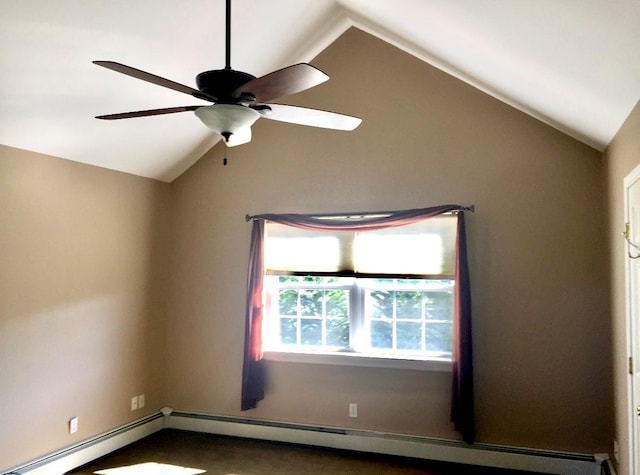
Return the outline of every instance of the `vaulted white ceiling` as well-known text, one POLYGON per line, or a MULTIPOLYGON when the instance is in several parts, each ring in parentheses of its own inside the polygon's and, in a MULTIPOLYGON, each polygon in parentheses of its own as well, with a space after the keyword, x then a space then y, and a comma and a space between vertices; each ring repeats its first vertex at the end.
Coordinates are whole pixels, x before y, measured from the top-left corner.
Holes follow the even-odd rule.
MULTIPOLYGON (((259 76, 296 62, 310 60, 352 25, 385 40, 601 151, 606 147, 640 97, 640 1, 631 0, 234 0, 232 10, 232 67, 259 76)), ((206 104, 194 98, 94 66, 92 60, 114 60, 193 87, 195 75, 203 71, 225 67, 225 21, 224 0, 0 0, 0 144, 11 146, 170 182, 220 139, 189 113, 107 122, 94 119, 94 115, 182 105, 206 104)))

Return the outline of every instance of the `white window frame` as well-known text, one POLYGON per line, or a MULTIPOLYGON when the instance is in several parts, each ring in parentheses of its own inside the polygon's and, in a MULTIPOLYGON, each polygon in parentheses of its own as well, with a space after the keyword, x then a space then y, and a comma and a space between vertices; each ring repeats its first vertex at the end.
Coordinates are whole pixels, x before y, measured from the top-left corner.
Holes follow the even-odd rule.
MULTIPOLYGON (((317 284, 265 285, 265 290, 271 287, 278 290, 285 288, 299 289, 308 288, 322 289, 333 288, 350 290, 349 310, 350 342, 350 350, 330 351, 321 348, 303 347, 295 345, 266 348, 263 357, 268 361, 319 364, 372 367, 429 371, 451 371, 451 354, 443 352, 425 352, 420 354, 395 350, 387 351, 369 351, 362 341, 369 334, 365 327, 364 295, 366 290, 375 287, 370 285, 366 285, 367 279, 351 277, 351 284, 322 285, 317 284)), ((381 289, 388 290, 430 290, 424 286, 414 287, 405 287, 396 284, 388 286, 375 286, 381 289)), ((264 324, 265 330, 276 323, 268 321, 272 318, 279 318, 278 314, 271 316, 265 307, 264 324)), ((451 292, 455 283, 451 276, 442 276, 434 280, 451 280, 451 292)), ((275 280, 279 276, 265 276, 265 283, 270 279, 275 280)), ((334 277, 329 274, 325 277, 334 277)))

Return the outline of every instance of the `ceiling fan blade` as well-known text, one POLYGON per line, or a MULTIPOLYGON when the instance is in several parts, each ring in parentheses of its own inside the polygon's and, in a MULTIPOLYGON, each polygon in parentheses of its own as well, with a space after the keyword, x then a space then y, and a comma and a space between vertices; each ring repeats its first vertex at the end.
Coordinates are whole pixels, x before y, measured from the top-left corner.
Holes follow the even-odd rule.
POLYGON ((287 122, 302 125, 338 130, 352 131, 362 122, 362 119, 332 112, 288 105, 276 104, 262 104, 254 107, 264 118, 279 121, 287 122))
POLYGON ((266 102, 294 94, 318 85, 330 79, 325 73, 314 67, 306 63, 299 63, 270 73, 266 75, 251 80, 234 91, 233 96, 238 97, 248 94, 254 97, 254 102, 266 102))
POLYGON ((96 116, 97 119, 111 120, 141 117, 176 113, 181 112, 190 111, 194 111, 203 106, 182 106, 180 107, 176 107, 156 109, 122 113, 110 114, 106 115, 96 116))
POLYGON ((217 98, 193 88, 158 76, 123 64, 111 61, 93 61, 94 64, 139 79, 183 93, 192 95, 194 97, 212 102, 216 102, 217 98))

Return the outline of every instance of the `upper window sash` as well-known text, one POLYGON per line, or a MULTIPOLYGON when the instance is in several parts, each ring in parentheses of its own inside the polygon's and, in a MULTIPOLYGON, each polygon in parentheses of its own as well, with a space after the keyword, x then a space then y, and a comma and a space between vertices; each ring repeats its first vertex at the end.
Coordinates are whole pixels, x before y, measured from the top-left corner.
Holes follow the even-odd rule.
POLYGON ((443 215, 402 226, 360 232, 346 231, 319 231, 302 229, 273 222, 266 220, 265 233, 265 270, 272 274, 326 274, 349 276, 374 276, 391 275, 399 277, 453 276, 454 270, 457 223, 455 215, 443 215))

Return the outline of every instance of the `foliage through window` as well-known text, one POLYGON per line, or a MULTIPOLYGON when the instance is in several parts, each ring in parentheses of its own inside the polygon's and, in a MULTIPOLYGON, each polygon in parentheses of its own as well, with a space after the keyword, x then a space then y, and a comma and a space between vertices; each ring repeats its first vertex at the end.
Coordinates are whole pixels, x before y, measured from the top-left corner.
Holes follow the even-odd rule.
POLYGON ((454 260, 455 234, 455 217, 447 216, 426 220, 417 226, 406 226, 390 230, 356 233, 329 233, 297 229, 267 222, 265 245, 265 312, 263 324, 263 344, 265 350, 288 352, 345 352, 399 358, 450 358, 452 349, 453 291, 454 284, 452 264, 454 260))

